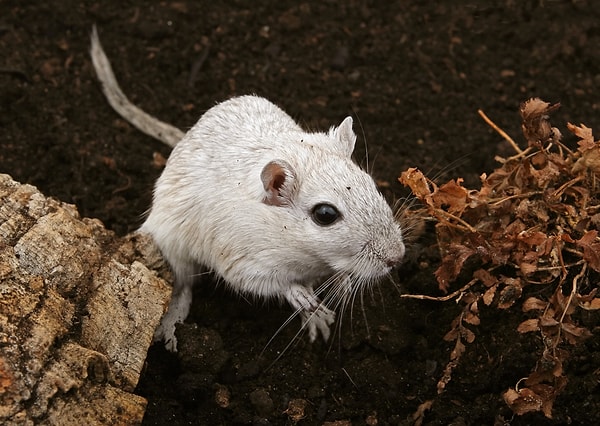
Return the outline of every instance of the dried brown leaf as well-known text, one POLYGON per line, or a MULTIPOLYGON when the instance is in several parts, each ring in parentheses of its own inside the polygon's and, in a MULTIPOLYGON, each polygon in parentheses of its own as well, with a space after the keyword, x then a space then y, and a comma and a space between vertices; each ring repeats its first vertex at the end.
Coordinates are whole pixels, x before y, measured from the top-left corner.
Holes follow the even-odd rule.
POLYGON ((514 413, 518 415, 522 415, 529 412, 534 412, 541 411, 543 406, 543 398, 528 388, 524 388, 517 391, 513 389, 508 389, 503 395, 504 400, 514 413))
POLYGON ((541 410, 547 418, 552 418, 552 409, 556 396, 556 392, 554 387, 550 385, 542 384, 532 386, 532 390, 538 395, 539 395, 542 401, 542 405, 541 410))
POLYGON ((453 361, 457 361, 462 355, 465 351, 466 347, 465 346, 460 339, 457 339, 455 346, 450 355, 450 359, 453 361))
POLYGON ((518 240, 530 246, 539 246, 545 243, 549 238, 544 232, 538 231, 523 231, 517 236, 518 240))
POLYGON ((533 263, 523 261, 518 264, 520 270, 524 276, 528 276, 536 272, 537 272, 538 268, 537 262, 533 263))
POLYGON ((598 230, 588 230, 582 237, 582 238, 576 241, 576 244, 583 249, 583 257, 590 267, 596 271, 600 273, 600 241, 598 238, 598 230))
POLYGON ((518 219, 509 223, 506 227, 504 231, 505 235, 513 237, 516 240, 518 240, 518 235, 526 231, 527 227, 523 222, 523 221, 518 219))
POLYGON ((412 415, 413 425, 416 426, 420 426, 422 425, 424 420, 425 420, 425 412, 431 409, 432 406, 434 401, 432 400, 426 400, 426 401, 422 403, 418 406, 416 411, 412 415))
MULTIPOLYGON (((432 188, 431 190, 429 182, 422 172, 415 168, 409 168, 409 169, 401 173, 399 180, 403 185, 408 186, 416 197, 430 206, 433 206, 431 200, 432 188)), ((434 192, 436 188, 434 184, 432 183, 434 192)))
POLYGON ((600 213, 596 213, 598 214, 594 214, 590 219, 591 223, 598 229, 600 229, 600 213))
POLYGON ((576 304, 572 303, 569 296, 563 294, 559 287, 553 295, 550 300, 551 303, 556 311, 562 312, 566 310, 566 315, 570 315, 574 313, 577 307, 576 304))
POLYGON ((580 173, 584 171, 589 170, 596 174, 600 174, 600 144, 596 144, 595 149, 591 149, 584 152, 580 158, 576 162, 571 169, 571 173, 576 174, 580 173))
POLYGON ((469 324, 474 325, 479 325, 480 323, 480 319, 478 315, 474 313, 470 312, 466 312, 464 316, 464 321, 469 324))
POLYGON ((460 329, 460 333, 467 343, 472 343, 475 339, 476 336, 475 335, 471 330, 465 327, 463 327, 460 329))
MULTIPOLYGON (((526 378, 525 385, 532 389, 534 389, 537 385, 545 383, 550 383, 554 381, 556 377, 560 376, 562 371, 562 362, 559 357, 555 356, 549 352, 544 352, 544 362, 537 365, 535 370, 526 378)), ((556 352, 560 354, 560 350, 556 352)))
POLYGON ((486 290, 482 297, 483 301, 486 306, 490 306, 493 301, 498 285, 494 285, 493 286, 486 290))
POLYGON ((453 341, 457 339, 459 334, 458 327, 454 327, 446 333, 443 338, 443 340, 448 341, 453 341))
POLYGON ((475 293, 471 292, 467 292, 462 294, 461 300, 466 304, 464 305, 470 305, 468 309, 473 312, 478 312, 477 305, 477 300, 479 299, 479 295, 475 293))
POLYGON ((440 290, 447 292, 449 285, 458 275, 467 259, 475 253, 475 250, 462 244, 452 244, 448 247, 448 251, 442 260, 441 264, 435 272, 435 275, 437 279, 440 290))
POLYGON ((449 382, 450 382, 454 368, 458 365, 457 361, 451 361, 445 366, 443 375, 438 382, 436 387, 437 389, 437 393, 440 394, 442 393, 449 382))
POLYGON ((592 336, 592 334, 587 328, 579 327, 574 324, 570 322, 564 322, 560 325, 565 335, 565 337, 570 344, 574 345, 592 336))
MULTIPOLYGON (((529 388, 539 396, 542 402, 542 408, 541 410, 547 418, 552 418, 552 408, 557 395, 564 389, 567 384, 567 378, 561 375, 562 373, 562 362, 557 359, 556 368, 546 373, 550 373, 546 379, 544 379, 550 383, 541 383, 541 379, 536 383, 530 385, 531 378, 536 375, 535 371, 525 382, 529 387, 529 388)), ((547 374, 541 374, 544 376, 547 374)))
POLYGON ((538 310, 542 311, 546 309, 548 303, 540 299, 533 297, 528 297, 523 303, 522 309, 524 313, 533 310, 538 310))
POLYGON ((478 279, 480 281, 487 287, 491 287, 497 284, 498 283, 498 279, 487 270, 483 269, 478 269, 473 273, 473 277, 478 279))
POLYGON ((498 308, 502 309, 506 309, 510 307, 521 297, 522 293, 521 279, 510 278, 508 277, 502 277, 502 281, 506 286, 501 290, 500 295, 498 302, 498 308))
MULTIPOLYGON (((504 397, 505 401, 514 412, 519 415, 533 411, 542 411, 547 418, 552 418, 552 407, 557 395, 566 385, 567 379, 559 375, 556 376, 554 371, 535 371, 525 381, 528 387, 505 392, 504 397), (545 381, 550 383, 543 383, 545 381)), ((562 371, 561 367, 561 362, 557 359, 558 371, 562 371)))
POLYGON ((577 300, 580 302, 588 302, 595 298, 596 295, 600 287, 599 287, 592 289, 588 294, 584 295, 583 295, 579 293, 576 294, 577 300))
POLYGON ((571 123, 567 123, 567 129, 575 135, 581 139, 578 141, 579 147, 579 151, 582 152, 587 150, 593 148, 595 144, 591 128, 589 128, 583 124, 579 126, 575 125, 571 123))
POLYGON ((559 325, 559 323, 555 318, 547 316, 542 316, 544 317, 539 318, 539 326, 542 327, 547 327, 547 328, 551 327, 555 327, 559 325))
POLYGON ((596 230, 591 230, 587 232, 578 240, 577 239, 577 244, 580 246, 584 246, 589 245, 597 241, 598 235, 598 231, 596 230))
POLYGON ((524 321, 517 327, 517 331, 522 334, 534 331, 539 331, 539 319, 535 318, 533 319, 529 319, 524 321))
POLYGON ((522 104, 520 110, 523 122, 522 129, 524 135, 528 142, 528 146, 538 146, 542 145, 550 139, 557 136, 550 124, 549 119, 549 114, 559 108, 561 104, 556 104, 552 105, 537 98, 532 98, 522 104))
POLYGON ((305 418, 306 409, 308 405, 308 401, 303 399, 291 399, 288 404, 287 408, 284 412, 294 424, 305 418))
POLYGON ((586 301, 580 301, 579 304, 580 307, 586 310, 596 310, 600 309, 600 298, 593 298, 592 300, 586 301))
POLYGON ((450 181, 439 187, 433 196, 434 205, 438 208, 442 208, 452 214, 462 214, 466 207, 469 201, 468 193, 466 189, 460 185, 464 180, 460 178, 459 179, 450 181))

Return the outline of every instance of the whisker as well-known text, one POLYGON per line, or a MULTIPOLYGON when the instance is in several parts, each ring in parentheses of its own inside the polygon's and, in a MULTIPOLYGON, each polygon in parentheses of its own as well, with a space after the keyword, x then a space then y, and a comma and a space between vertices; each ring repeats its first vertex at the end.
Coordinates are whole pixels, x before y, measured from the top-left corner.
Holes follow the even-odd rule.
MULTIPOLYGON (((303 318, 301 326, 292 338, 279 354, 267 368, 267 370, 273 366, 289 349, 300 342, 300 337, 305 332, 310 320, 317 312, 317 310, 313 311, 305 322, 303 318)), ((286 327, 297 317, 301 315, 303 311, 301 309, 297 309, 291 313, 291 314, 275 332, 270 338, 261 352, 259 356, 262 357, 267 349, 281 332, 286 327)), ((327 293, 326 299, 319 304, 327 306, 328 296, 331 292, 327 291, 338 281, 342 273, 337 273, 328 279, 315 290, 315 296, 319 297, 322 293, 327 293)))
MULTIPOLYGON (((348 303, 350 299, 347 289, 344 289, 344 294, 340 294, 337 304, 339 307, 339 311, 338 315, 339 319, 339 323, 338 326, 341 334, 344 316, 348 308, 348 303)), ((350 314, 350 327, 352 330, 352 314, 350 314)), ((354 283, 350 281, 351 289, 354 283)))
MULTIPOLYGON (((301 310, 295 310, 283 323, 275 332, 268 341, 264 347, 259 354, 259 358, 263 357, 264 354, 267 349, 283 329, 289 325, 301 312, 301 310)), ((271 368, 293 345, 298 344, 300 340, 299 337, 303 334, 305 330, 305 326, 303 324, 296 333, 275 359, 271 363, 265 370, 265 371, 271 368)))
POLYGON ((363 317, 367 334, 367 339, 371 340, 371 333, 368 321, 364 304, 364 299, 363 297, 364 293, 362 290, 360 293, 360 298, 361 310, 363 317))
POLYGON ((392 206, 392 209, 395 215, 395 216, 401 213, 405 210, 412 208, 417 202, 417 198, 413 196, 409 196, 405 197, 399 198, 395 200, 392 206))
POLYGON ((338 344, 338 353, 341 353, 342 333, 342 329, 344 322, 344 311, 343 306, 345 289, 342 283, 348 278, 341 276, 336 277, 336 287, 330 295, 328 293, 327 302, 331 304, 332 309, 336 311, 336 322, 334 327, 330 345, 328 352, 329 353, 333 347, 333 343, 337 340, 338 344))
POLYGON ((373 175, 374 170, 376 169, 375 165, 378 158, 383 149, 384 148, 379 148, 376 153, 373 157, 371 163, 371 168, 369 172, 370 175, 373 175))
POLYGON ((333 328, 333 332, 331 338, 328 353, 333 348, 333 342, 335 342, 337 336, 338 346, 338 351, 341 350, 341 331, 344 320, 343 316, 344 306, 346 298, 345 294, 347 291, 347 282, 349 278, 345 273, 337 273, 331 277, 326 281, 328 289, 329 290, 323 299, 323 301, 328 307, 336 312, 336 322, 333 328))
POLYGON ((208 275, 213 274, 213 271, 208 270, 206 271, 192 274, 191 277, 196 278, 201 277, 205 275, 208 275))
POLYGON ((471 157, 473 153, 467 153, 450 162, 446 164, 445 163, 443 167, 439 167, 439 162, 437 162, 425 172, 425 176, 432 176, 431 180, 435 182, 439 182, 443 177, 447 175, 452 171, 456 170, 459 167, 467 163, 467 160, 471 157), (433 175, 433 170, 438 168, 438 171, 433 175))
POLYGON ((350 381, 355 387, 356 388, 358 389, 358 387, 357 385, 346 370, 345 368, 340 369, 344 372, 350 381))
POLYGON ((358 286, 361 283, 355 283, 356 285, 350 295, 346 300, 346 305, 345 309, 349 309, 347 305, 349 304, 350 318, 350 331, 353 336, 354 332, 354 308, 356 304, 356 298, 359 292, 358 290, 358 286))
MULTIPOLYGON (((383 306, 384 298, 375 278, 363 277, 359 271, 369 268, 371 260, 365 255, 359 255, 355 260, 354 268, 355 272, 348 273, 338 272, 329 277, 320 285, 314 289, 314 295, 321 300, 319 306, 323 306, 336 312, 337 319, 330 336, 329 352, 333 346, 333 342, 338 341, 338 350, 341 350, 342 327, 346 321, 345 315, 349 314, 350 326, 350 332, 354 333, 355 308, 358 307, 364 322, 367 334, 367 338, 371 338, 371 330, 369 324, 365 300, 366 296, 374 300, 378 294, 383 306)), ((304 334, 314 315, 318 314, 318 309, 312 312, 307 316, 305 312, 300 309, 293 311, 270 338, 259 355, 263 356, 267 348, 271 346, 277 336, 298 316, 302 316, 302 325, 269 366, 267 370, 283 357, 285 353, 299 343, 301 335, 304 334)), ((394 287, 399 291, 398 284, 394 282, 394 287)), ((387 274, 390 279, 392 274, 387 274)))

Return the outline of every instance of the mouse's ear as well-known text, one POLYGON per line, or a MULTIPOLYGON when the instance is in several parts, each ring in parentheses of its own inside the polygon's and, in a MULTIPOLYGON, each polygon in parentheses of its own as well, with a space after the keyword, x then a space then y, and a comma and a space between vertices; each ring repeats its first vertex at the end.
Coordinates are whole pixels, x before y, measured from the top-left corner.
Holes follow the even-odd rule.
POLYGON ((333 129, 333 136, 338 143, 343 155, 349 158, 352 155, 357 137, 352 128, 353 122, 352 117, 348 116, 343 121, 337 128, 333 129))
POLYGON ((292 204, 292 200, 296 178, 295 172, 290 164, 282 160, 273 160, 264 167, 261 173, 261 178, 265 191, 265 195, 263 202, 268 205, 279 206, 286 206, 292 204))

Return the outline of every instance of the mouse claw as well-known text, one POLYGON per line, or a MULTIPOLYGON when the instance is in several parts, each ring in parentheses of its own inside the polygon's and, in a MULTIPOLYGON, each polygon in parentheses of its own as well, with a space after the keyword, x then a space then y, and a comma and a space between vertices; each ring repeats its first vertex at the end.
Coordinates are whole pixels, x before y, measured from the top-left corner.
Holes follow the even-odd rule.
POLYGON ((315 311, 302 311, 302 328, 306 328, 308 331, 308 336, 311 343, 315 341, 319 332, 326 343, 331 335, 330 326, 335 322, 335 312, 329 309, 321 303, 315 311))
POLYGON ((329 309, 315 296, 311 287, 306 287, 298 285, 294 285, 289 288, 285 295, 286 298, 290 304, 300 315, 302 319, 302 330, 307 330, 309 339, 311 343, 315 341, 320 332, 325 342, 329 339, 330 333, 330 325, 334 323, 335 319, 335 312, 329 309))

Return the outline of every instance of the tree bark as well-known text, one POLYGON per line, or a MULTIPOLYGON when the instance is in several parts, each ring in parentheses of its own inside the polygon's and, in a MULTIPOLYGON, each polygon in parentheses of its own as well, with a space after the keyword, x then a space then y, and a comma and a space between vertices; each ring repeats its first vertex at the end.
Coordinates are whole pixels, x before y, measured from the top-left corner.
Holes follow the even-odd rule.
POLYGON ((75 207, 44 196, 33 186, 19 184, 6 175, 0 174, 0 424, 47 424, 51 425, 84 424, 140 424, 147 404, 145 399, 132 393, 138 381, 154 331, 167 306, 170 296, 170 272, 149 237, 136 232, 119 239, 96 219, 80 218, 75 207))

